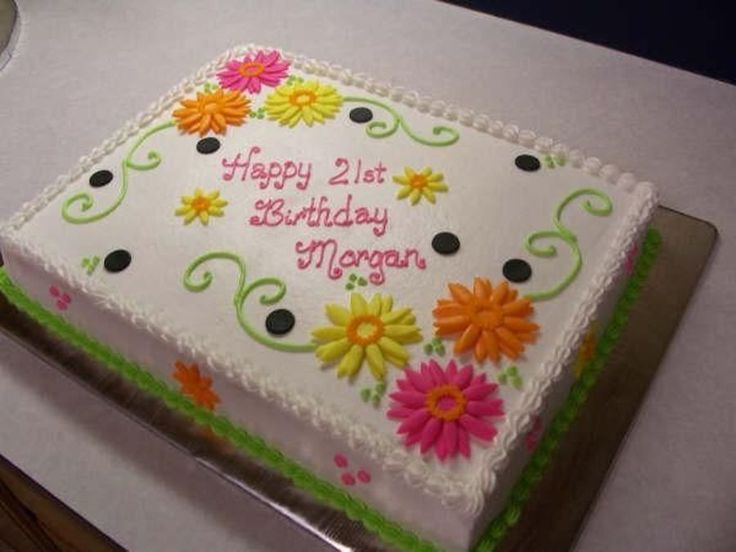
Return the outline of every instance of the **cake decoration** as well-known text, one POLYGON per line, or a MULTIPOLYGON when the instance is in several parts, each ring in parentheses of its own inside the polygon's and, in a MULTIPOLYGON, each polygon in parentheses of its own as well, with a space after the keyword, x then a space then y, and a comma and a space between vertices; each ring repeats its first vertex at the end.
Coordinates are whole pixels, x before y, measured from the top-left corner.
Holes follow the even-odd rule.
POLYGON ((566 162, 565 157, 562 155, 548 153, 544 155, 544 162, 546 167, 552 169, 565 166, 566 162))
POLYGON ((94 198, 88 192, 82 192, 72 195, 63 202, 61 211, 64 221, 75 224, 83 224, 95 222, 104 218, 116 210, 125 198, 128 190, 128 173, 129 169, 137 171, 146 171, 154 169, 161 163, 161 156, 156 150, 150 150, 147 155, 148 163, 138 163, 133 161, 133 157, 140 146, 151 136, 175 125, 174 121, 167 121, 151 128, 141 134, 134 142, 122 162, 122 182, 116 199, 108 208, 98 213, 84 216, 71 214, 72 209, 78 209, 81 213, 85 213, 94 207, 94 198))
POLYGON ((217 73, 218 80, 222 88, 255 94, 260 92, 262 86, 275 87, 286 77, 289 63, 281 57, 277 50, 269 52, 259 51, 252 55, 248 55, 240 60, 231 60, 225 64, 225 69, 217 73))
POLYGON ((373 112, 369 108, 363 107, 357 107, 350 110, 349 115, 350 120, 354 122, 359 124, 363 124, 369 122, 373 119, 373 112))
POLYGON ((324 123, 326 119, 332 119, 341 107, 343 100, 334 87, 330 85, 324 84, 317 80, 308 80, 310 81, 288 83, 280 86, 265 99, 265 108, 269 119, 278 121, 281 126, 295 127, 299 122, 303 122, 310 127, 315 123, 324 123))
POLYGON ((373 120, 366 125, 366 133, 369 137, 378 139, 390 137, 400 128, 405 132, 408 137, 418 143, 429 146, 449 146, 457 142, 460 137, 459 133, 456 129, 442 125, 437 125, 432 128, 432 135, 438 138, 429 138, 421 136, 413 131, 403 117, 394 109, 388 105, 374 98, 354 96, 347 96, 342 99, 347 103, 360 103, 372 105, 380 108, 391 116, 391 123, 380 120, 373 120))
POLYGON ((459 238, 454 234, 450 232, 438 232, 433 238, 431 244, 433 250, 439 254, 444 255, 453 255, 459 250, 460 246, 459 238))
POLYGON ((180 383, 180 391, 183 395, 188 396, 198 405, 211 411, 215 409, 216 405, 220 402, 220 398, 212 389, 212 378, 202 375, 197 364, 188 365, 181 361, 175 362, 175 370, 172 377, 180 383))
POLYGON ((437 337, 434 337, 424 345, 423 350, 426 356, 431 356, 432 354, 436 354, 441 357, 445 356, 446 350, 444 344, 441 338, 437 337))
POLYGON ((81 262, 81 266, 86 270, 87 275, 92 275, 96 269, 100 261, 100 257, 96 256, 89 257, 84 257, 81 262))
POLYGON ((541 168, 541 164, 538 158, 532 155, 527 154, 523 154, 515 157, 515 165, 523 171, 528 172, 533 172, 537 171, 541 168))
POLYGON ((594 358, 597 345, 597 325, 594 321, 590 326, 584 337, 576 356, 573 366, 573 371, 576 378, 580 378, 590 361, 594 358))
POLYGON ((541 438, 543 431, 543 426, 541 417, 537 415, 538 416, 534 416, 534 420, 532 425, 532 429, 526 434, 524 440, 527 451, 530 452, 534 451, 537 447, 541 438))
POLYGON ((415 316, 409 307, 393 308, 393 298, 389 295, 375 294, 368 302, 360 293, 354 292, 350 296, 349 308, 336 304, 326 304, 325 312, 332 325, 316 328, 311 334, 319 345, 315 351, 316 357, 326 365, 337 363, 337 377, 355 377, 361 368, 365 359, 374 378, 379 381, 384 379, 386 374, 386 361, 402 369, 410 357, 403 345, 421 341, 421 332, 415 324, 415 316))
POLYGON ((348 282, 344 285, 346 290, 351 291, 357 286, 359 287, 363 287, 367 286, 368 282, 364 277, 355 273, 351 273, 348 278, 348 282))
POLYGON ((111 252, 106 255, 103 264, 106 271, 112 273, 116 273, 121 272, 128 268, 132 261, 132 256, 129 251, 123 249, 119 249, 111 252))
POLYGON ((369 470, 360 467, 355 476, 348 470, 349 462, 347 458, 344 454, 338 453, 333 458, 333 462, 339 469, 344 470, 340 475, 340 479, 343 484, 347 486, 353 486, 358 482, 366 484, 371 482, 371 476, 369 470))
POLYGON ((248 320, 245 315, 245 304, 250 294, 259 289, 265 287, 276 288, 272 294, 263 294, 259 296, 259 302, 263 305, 274 305, 280 302, 286 294, 287 287, 284 281, 274 277, 264 277, 248 283, 246 279, 246 264, 242 257, 234 253, 226 251, 213 251, 202 255, 195 259, 187 268, 183 277, 183 285, 189 291, 198 293, 207 290, 214 280, 213 274, 208 270, 204 270, 199 279, 194 278, 195 273, 205 264, 215 260, 222 260, 234 263, 239 270, 239 277, 233 300, 237 322, 245 332, 255 341, 269 348, 286 352, 307 352, 315 349, 315 345, 311 342, 305 343, 293 343, 273 338, 258 331, 248 320))
POLYGON ((293 328, 295 324, 295 318, 292 312, 286 309, 278 309, 272 312, 266 317, 265 325, 268 332, 274 335, 284 335, 290 332, 293 328))
POLYGON ((221 147, 221 143, 217 138, 213 137, 208 137, 200 139, 197 143, 196 149, 199 153, 207 155, 216 152, 221 147))
POLYGON ((456 362, 452 359, 444 369, 434 360, 429 360, 417 371, 407 367, 403 372, 404 376, 396 381, 399 390, 389 395, 393 402, 387 414, 389 418, 402 421, 397 430, 398 435, 404 435, 404 444, 408 449, 419 442, 422 455, 433 449, 440 462, 460 454, 468 459, 471 455, 470 436, 482 441, 491 441, 497 433, 493 419, 504 415, 503 400, 494 397, 498 385, 487 383, 485 373, 476 373, 471 365, 465 365, 458 370, 456 362))
POLYGON ((62 311, 67 310, 71 302, 71 298, 69 294, 60 290, 57 286, 53 285, 49 287, 49 293, 54 300, 56 305, 57 309, 62 311))
POLYGON ((372 387, 366 387, 361 390, 360 395, 362 400, 367 403, 370 402, 373 407, 379 407, 387 389, 386 380, 380 380, 372 387))
POLYGON ((502 271, 505 278, 511 282, 518 283, 522 283, 530 279, 532 274, 531 266, 525 260, 514 258, 506 261, 503 266, 502 271))
POLYGON ((89 183, 91 187, 96 188, 102 187, 108 184, 112 181, 113 177, 113 173, 108 170, 98 170, 92 174, 89 178, 89 183))
POLYGON ((478 363, 488 359, 496 363, 504 356, 516 360, 524 350, 526 345, 535 341, 539 326, 527 319, 534 313, 529 298, 519 298, 517 290, 509 286, 508 282, 503 281, 494 288, 488 279, 475 277, 473 291, 458 283, 448 284, 451 298, 438 300, 436 308, 432 311, 435 318, 435 326, 438 336, 445 337, 459 335, 455 340, 454 351, 458 355, 471 350, 478 363))
POLYGON ((397 199, 404 199, 408 197, 411 204, 416 205, 422 197, 434 205, 436 198, 435 193, 443 193, 448 191, 448 186, 444 181, 444 177, 442 173, 434 173, 430 167, 426 167, 419 172, 410 167, 404 167, 404 175, 396 175, 392 177, 393 181, 401 186, 396 195, 397 199))
POLYGON ((556 256, 557 248, 551 244, 546 247, 539 247, 534 243, 541 239, 560 239, 570 247, 573 257, 573 267, 565 278, 555 286, 547 290, 527 294, 526 297, 534 301, 548 300, 557 296, 575 280, 583 264, 582 254, 576 235, 567 227, 561 221, 562 214, 568 205, 579 197, 591 196, 581 204, 585 211, 595 216, 601 217, 610 215, 613 211, 613 203, 609 196, 600 190, 589 188, 574 190, 560 202, 555 211, 553 217, 554 230, 543 230, 534 232, 527 237, 524 244, 528 252, 538 257, 547 258, 556 256), (593 204, 593 199, 598 200, 600 207, 593 204))
POLYGON ((243 124, 250 110, 250 100, 238 91, 225 91, 219 88, 211 92, 197 92, 196 98, 185 98, 180 101, 181 107, 173 112, 173 116, 177 123, 177 127, 182 133, 193 134, 198 133, 201 137, 210 132, 224 135, 228 126, 239 126, 243 124))
POLYGON ((625 265, 625 269, 628 275, 633 274, 634 269, 639 252, 639 246, 635 243, 630 249, 627 253, 626 258, 625 265))
POLYGON ((193 195, 186 195, 181 197, 180 201, 182 205, 175 210, 174 215, 183 217, 183 223, 186 225, 190 224, 193 220, 198 219, 202 225, 208 225, 210 217, 222 217, 224 214, 223 208, 228 205, 228 202, 220 197, 220 191, 204 192, 201 188, 196 188, 193 195))
POLYGON ((523 388, 523 379, 519 373, 519 368, 515 365, 509 365, 500 371, 497 376, 497 380, 500 385, 511 385, 514 389, 519 390, 523 388))

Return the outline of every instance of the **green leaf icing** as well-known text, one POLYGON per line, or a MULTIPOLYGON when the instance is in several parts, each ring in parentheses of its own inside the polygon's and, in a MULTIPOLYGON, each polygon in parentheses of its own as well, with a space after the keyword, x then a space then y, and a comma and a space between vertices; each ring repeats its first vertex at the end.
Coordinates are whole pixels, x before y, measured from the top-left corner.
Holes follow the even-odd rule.
POLYGON ((121 185, 118 195, 113 204, 99 213, 88 215, 83 214, 94 207, 94 197, 87 192, 81 192, 71 196, 64 201, 61 212, 62 216, 67 222, 75 224, 83 224, 95 222, 106 217, 117 209, 123 201, 127 193, 128 188, 129 170, 144 171, 155 169, 161 162, 160 154, 154 150, 150 150, 147 155, 148 163, 137 163, 133 161, 133 156, 141 145, 152 135, 175 125, 175 121, 167 121, 151 128, 136 139, 128 153, 121 163, 121 185), (78 210, 81 214, 72 214, 72 210, 78 210))
POLYGON ((534 232, 527 237, 524 243, 526 249, 533 255, 544 258, 555 257, 558 249, 553 245, 542 247, 537 246, 536 242, 541 239, 560 239, 572 250, 573 266, 567 276, 559 283, 550 289, 526 294, 527 298, 533 301, 547 300, 557 296, 575 280, 581 268, 583 263, 581 250, 577 242, 577 236, 561 222, 562 213, 570 203, 579 197, 590 196, 600 201, 600 206, 596 206, 590 198, 584 201, 582 205, 586 212, 596 216, 608 216, 613 210, 613 205, 610 197, 600 190, 589 188, 583 188, 573 192, 563 199, 557 207, 553 216, 553 223, 556 230, 543 230, 534 232))
POLYGON ((306 352, 313 351, 317 346, 313 343, 293 343, 273 338, 260 332, 247 320, 244 310, 245 303, 249 295, 257 289, 264 287, 274 287, 275 291, 271 294, 264 294, 260 296, 259 301, 262 305, 273 305, 281 301, 287 292, 286 284, 281 280, 274 277, 261 278, 250 283, 246 282, 246 266, 244 260, 236 254, 224 251, 215 251, 203 255, 195 259, 186 270, 183 277, 183 284, 186 289, 193 292, 201 292, 209 288, 213 280, 213 274, 207 270, 201 273, 201 279, 194 278, 194 273, 204 264, 212 260, 224 260, 233 262, 239 270, 239 280, 233 298, 233 302, 238 322, 243 330, 253 339, 259 343, 273 349, 288 352, 306 352))
POLYGON ((373 138, 386 138, 391 136, 400 128, 412 139, 421 144, 429 146, 448 146, 453 144, 459 140, 460 136, 456 129, 440 125, 432 127, 432 133, 436 138, 428 138, 420 136, 413 131, 408 125, 403 117, 396 111, 388 105, 372 98, 349 96, 343 97, 343 102, 365 103, 382 108, 391 115, 392 119, 390 123, 383 121, 377 120, 369 122, 366 126, 366 134, 373 138))

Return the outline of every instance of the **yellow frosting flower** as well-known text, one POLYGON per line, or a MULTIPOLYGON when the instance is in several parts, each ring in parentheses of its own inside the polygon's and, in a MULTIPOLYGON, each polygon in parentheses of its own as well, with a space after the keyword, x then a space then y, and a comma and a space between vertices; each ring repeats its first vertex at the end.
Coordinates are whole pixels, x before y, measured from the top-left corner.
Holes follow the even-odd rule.
POLYGON ((317 328, 311 334, 319 345, 316 350, 316 355, 325 365, 338 361, 336 375, 353 377, 358 374, 365 358, 373 376, 378 380, 384 380, 386 372, 386 361, 400 368, 406 364, 409 355, 402 345, 420 341, 422 338, 411 309, 406 307, 393 310, 393 297, 386 295, 375 294, 369 302, 361 294, 355 293, 351 295, 349 309, 337 304, 327 304, 326 315, 333 325, 317 328))
POLYGON ((220 217, 224 215, 223 208, 229 203, 220 198, 220 192, 216 190, 206 194, 201 188, 196 188, 193 196, 182 196, 181 201, 182 205, 175 210, 175 215, 184 217, 184 224, 188 224, 198 217, 203 226, 208 224, 210 215, 220 217))
POLYGON ((342 98, 332 86, 323 84, 316 80, 297 82, 290 84, 285 84, 278 87, 267 98, 265 102, 265 109, 270 119, 279 121, 280 125, 287 125, 292 128, 301 121, 311 127, 315 122, 322 123, 328 118, 333 118, 338 111, 342 103, 342 98))
POLYGON ((397 199, 403 199, 408 197, 412 205, 417 204, 422 197, 434 205, 436 198, 435 193, 440 192, 448 192, 448 187, 444 181, 444 177, 442 173, 434 173, 431 168, 427 167, 418 172, 409 167, 404 167, 404 175, 399 175, 393 176, 393 181, 401 186, 397 194, 397 199))

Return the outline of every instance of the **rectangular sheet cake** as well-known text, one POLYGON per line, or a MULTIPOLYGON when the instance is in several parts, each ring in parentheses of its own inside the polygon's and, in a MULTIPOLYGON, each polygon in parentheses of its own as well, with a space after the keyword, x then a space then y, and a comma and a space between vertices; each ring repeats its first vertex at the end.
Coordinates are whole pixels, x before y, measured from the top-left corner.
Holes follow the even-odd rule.
POLYGON ((5 264, 0 287, 13 302, 61 336, 229 440, 324 501, 359 520, 393 546, 403 550, 491 551, 518 515, 526 497, 599 370, 626 315, 622 293, 653 248, 646 226, 657 204, 652 186, 563 144, 336 66, 251 44, 228 51, 165 94, 9 220, 0 239, 5 264))

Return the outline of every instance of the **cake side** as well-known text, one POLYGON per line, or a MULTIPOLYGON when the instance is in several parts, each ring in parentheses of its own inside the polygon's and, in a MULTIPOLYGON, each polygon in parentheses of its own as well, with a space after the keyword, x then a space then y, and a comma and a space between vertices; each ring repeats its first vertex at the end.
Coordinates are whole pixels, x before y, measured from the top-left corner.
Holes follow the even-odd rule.
MULTIPOLYGON (((134 151, 142 137, 146 138, 169 123, 168 118, 173 105, 202 86, 232 59, 261 50, 255 46, 231 50, 155 103, 151 109, 82 161, 81 168, 45 192, 40 199, 30 205, 11 221, 3 234, 3 249, 12 278, 38 300, 53 308, 55 303, 63 300, 67 289, 86 298, 74 302, 81 307, 63 314, 105 343, 119 344, 118 350, 176 382, 211 378, 214 389, 245 389, 248 403, 264 401, 263 408, 277 407, 258 419, 277 420, 282 412, 286 424, 303 424, 301 428, 293 425, 285 432, 304 436, 301 444, 286 452, 303 461, 318 474, 330 478, 342 462, 331 454, 325 455, 325 450, 342 448, 337 444, 347 444, 360 465, 371 466, 365 473, 387 473, 386 486, 382 487, 375 476, 368 476, 373 484, 360 487, 355 478, 351 484, 343 482, 355 494, 366 492, 371 502, 397 519, 430 535, 436 531, 433 520, 443 519, 448 512, 453 512, 456 529, 434 540, 452 547, 468 548, 470 527, 476 524, 478 513, 500 508, 504 492, 493 490, 507 487, 509 476, 513 471, 508 469, 510 455, 514 455, 546 402, 554 402, 568 390, 571 382, 564 375, 591 323, 618 289, 628 254, 636 243, 656 203, 655 197, 648 186, 635 184, 630 175, 622 176, 613 187, 605 179, 616 180, 619 171, 611 166, 602 167, 596 159, 583 160, 579 153, 571 152, 566 156, 564 146, 554 146, 546 139, 535 139, 535 135, 490 123, 487 117, 463 113, 458 116, 458 110, 427 99, 418 100, 415 94, 406 94, 372 82, 341 69, 284 55, 308 79, 310 74, 317 74, 324 80, 334 80, 343 98, 349 98, 353 88, 373 91, 376 96, 361 97, 363 105, 385 102, 379 98, 388 96, 390 109, 398 109, 401 103, 417 107, 418 114, 403 114, 407 127, 422 126, 441 130, 434 135, 460 136, 461 156, 474 154, 474 147, 488 148, 481 140, 493 140, 481 131, 495 134, 502 133, 507 140, 502 143, 493 142, 493 153, 513 168, 514 159, 541 155, 514 144, 519 142, 534 146, 550 158, 559 176, 546 177, 548 188, 534 193, 521 191, 520 198, 506 197, 500 184, 491 190, 508 205, 506 209, 494 212, 492 206, 478 211, 476 215, 495 213, 495 220, 501 221, 494 227, 499 243, 518 242, 524 234, 549 224, 549 211, 558 203, 554 222, 569 231, 569 227, 581 229, 575 239, 578 254, 585 253, 585 263, 581 262, 571 282, 564 284, 568 295, 563 304, 540 313, 543 331, 542 345, 535 345, 530 357, 518 363, 527 384, 522 392, 505 389, 503 384, 497 393, 510 408, 504 412, 504 418, 490 447, 474 442, 474 455, 468 462, 445 462, 445 458, 421 456, 403 447, 393 435, 395 427, 371 411, 363 412, 364 396, 356 400, 356 393, 342 397, 344 387, 331 387, 319 377, 308 375, 295 386, 291 374, 286 380, 267 368, 284 362, 286 357, 261 354, 252 357, 249 351, 260 343, 228 350, 230 343, 218 343, 198 326, 183 327, 179 322, 181 315, 203 317, 202 324, 222 324, 226 313, 218 311, 210 321, 206 321, 202 302, 198 303, 185 293, 167 296, 156 310, 147 305, 156 305, 156 298, 137 293, 140 282, 133 288, 119 288, 106 282, 89 278, 88 267, 71 266, 64 257, 86 255, 83 246, 63 251, 67 244, 48 239, 48 234, 58 232, 57 222, 49 221, 69 204, 58 197, 69 188, 81 187, 80 177, 95 168, 111 165, 106 158, 120 159, 119 146, 133 144, 134 151), (430 122, 431 117, 421 115, 422 110, 440 114, 447 122, 459 119, 460 125, 473 125, 467 132, 430 122), (325 430, 335 440, 305 451, 303 444, 308 441, 304 432, 311 438, 325 430), (413 519, 412 512, 426 510, 426 501, 423 497, 428 493, 439 499, 431 505, 438 510, 426 519, 413 519), (100 328, 99 319, 108 319, 113 315, 118 315, 123 325, 119 331, 110 332, 100 328), (332 404, 305 393, 316 380, 319 388, 329 389, 328 398, 336 400, 332 404), (590 215, 610 217, 604 229, 585 218, 590 215), (186 300, 192 303, 190 310, 172 314, 167 312, 186 300), (416 495, 396 501, 391 489, 401 489, 398 495, 407 496, 413 494, 404 492, 403 484, 416 495), (566 211, 566 206, 579 201, 585 208, 578 212, 566 211), (176 355, 184 357, 178 380, 172 366, 177 367, 176 355), (55 296, 47 286, 49 277, 58 279, 55 296), (207 372, 207 376, 192 372, 191 366, 195 363, 207 372), (523 213, 530 218, 530 225, 513 220, 523 213), (571 173, 577 181, 571 188, 564 180, 571 173), (572 166, 583 166, 585 172, 563 166, 566 160, 572 166), (157 347, 167 351, 165 357, 155 357, 157 347), (538 207, 525 205, 531 198, 539 203, 538 207), (606 197, 613 207, 606 214, 606 197), (399 487, 392 487, 391 480, 400 482, 399 487), (120 339, 128 331, 131 339, 120 339), (407 500, 417 501, 412 506, 407 500)), ((391 296, 401 297, 415 308, 418 327, 429 333, 432 325, 429 315, 434 298, 443 294, 436 290, 426 297, 426 290, 435 289, 438 276, 445 281, 460 281, 471 286, 473 276, 491 274, 497 282, 500 271, 497 258, 507 253, 502 246, 492 244, 488 263, 462 268, 434 261, 437 265, 426 275, 418 273, 405 282, 384 281, 375 291, 387 290, 391 296)), ((466 193, 469 198, 482 197, 489 189, 483 181, 489 178, 501 182, 518 179, 503 166, 492 167, 487 171, 466 169, 452 159, 457 153, 438 153, 430 146, 431 154, 418 147, 416 143, 402 144, 398 156, 393 153, 394 145, 371 146, 367 151, 375 154, 374 162, 383 162, 399 179, 407 177, 398 169, 402 157, 412 160, 416 166, 438 163, 445 168, 447 181, 462 182, 467 188, 452 188, 446 196, 454 198, 453 192, 466 193)), ((237 267, 223 268, 204 263, 212 259, 231 260, 239 257, 232 252, 242 245, 229 236, 240 234, 242 228, 231 226, 228 232, 191 237, 201 252, 216 246, 216 256, 199 257, 192 263, 177 261, 178 281, 184 275, 184 291, 202 291, 214 282, 237 278, 237 267)), ((443 197, 430 220, 439 220, 444 228, 450 228, 463 237, 463 250, 476 244, 472 239, 489 222, 480 216, 457 223, 472 205, 466 199, 455 204, 443 197)), ((130 210, 127 203, 117 211, 141 223, 140 235, 161 237, 161 244, 154 243, 135 253, 141 257, 165 256, 176 242, 166 243, 166 236, 180 232, 173 223, 179 221, 173 218, 147 226, 146 215, 142 211, 130 210)), ((326 302, 321 298, 315 303, 313 290, 325 290, 330 297, 339 296, 351 284, 325 282, 325 274, 314 274, 299 277, 307 282, 301 287, 289 285, 293 305, 308 307, 308 311, 320 311, 326 302)), ((318 136, 323 149, 346 154, 336 159, 362 159, 366 145, 360 144, 353 151, 344 137, 309 130, 312 134, 298 134, 294 146, 283 146, 289 155, 303 154, 310 136, 318 136)), ((392 205, 391 209, 400 215, 383 225, 383 232, 389 227, 389 236, 416 237, 427 239, 422 232, 428 225, 418 219, 412 207, 405 209, 392 205)), ((286 238, 277 234, 266 234, 261 237, 270 243, 249 259, 249 270, 261 274, 260 268, 279 269, 287 262, 278 257, 271 265, 268 253, 269 248, 278 251, 289 249, 289 232, 286 238)), ((206 173, 188 160, 187 154, 176 150, 182 140, 154 142, 160 138, 154 135, 146 145, 160 150, 193 169, 199 178, 206 173)), ((253 428, 253 412, 246 410, 232 416, 257 433, 280 441, 278 423, 253 428)), ((537 293, 537 300, 555 305, 557 288, 546 285, 544 274, 537 282, 544 291, 537 293)), ((165 156, 151 158, 150 152, 148 158, 156 167, 161 181, 169 181, 176 174, 161 172, 169 170, 165 156)), ((233 300, 225 290, 221 293, 212 286, 210 296, 218 304, 226 305, 233 300)), ((238 145, 252 143, 253 137, 239 133, 241 129, 227 129, 238 145)), ((79 241, 89 250, 109 249, 109 244, 84 238, 79 241)), ((362 195, 379 206, 386 201, 376 187, 362 195)), ((282 144, 287 134, 278 134, 270 129, 264 129, 257 139, 266 141, 272 136, 282 144)), ((132 229, 123 224, 119 226, 108 226, 107 236, 123 236, 132 229)), ((229 195, 230 209, 237 207, 244 213, 254 205, 239 202, 229 195)), ((566 259, 559 259, 560 270, 549 275, 547 281, 553 283, 565 271, 566 259)), ((368 234, 368 244, 381 237, 381 223, 374 220, 373 235, 368 234)), ((383 392, 394 389, 400 374, 390 373, 383 392)), ((365 386, 366 380, 358 379, 359 385, 369 390, 369 403, 376 396, 378 387, 365 386)), ((422 354, 412 348, 412 366, 418 367, 422 354)), ((239 402, 236 391, 232 399, 222 399, 222 407, 239 402)), ((300 342, 306 353, 313 348, 307 339, 300 342)), ((228 152, 222 161, 235 159, 236 149, 228 152)), ((159 197, 149 191, 146 201, 155 203, 159 197)), ((509 376, 510 365, 506 364, 499 375, 509 376)), ((348 238, 365 241, 366 237, 351 233, 348 238)), ((550 251, 546 243, 537 247, 538 252, 550 251)), ((373 270, 374 281, 387 276, 373 270)), ((85 209, 82 203, 82 213, 73 213, 70 218, 84 216, 85 209)), ((570 246, 569 236, 559 231, 563 237, 563 242, 570 246)), ((436 346, 435 340, 428 341, 423 348, 436 346)), ((228 329, 230 341, 236 342, 235 334, 228 329)), ((274 337, 273 343, 282 348, 283 342, 274 337)), ((331 161, 337 156, 334 152, 332 157, 324 157, 323 162, 331 161)), ((164 198, 169 203, 176 194, 170 194, 164 198)), ((156 178, 148 178, 149 185, 156 182, 156 178)), ((227 166, 221 176, 225 179, 228 170, 227 166)), ((287 449, 290 439, 283 437, 287 449)), ((175 282, 174 278, 163 278, 168 282, 175 282)), ((165 288, 154 292, 169 293, 165 288)), ((291 75, 302 79, 297 71, 291 75)), ((476 367, 476 373, 487 373, 476 367)), ((144 162, 134 161, 140 168, 144 162)), ((267 148, 259 141, 262 151, 267 148)), ((241 278, 246 272, 243 264, 241 278)), ((194 258, 192 247, 189 259, 194 258)), ((141 158, 147 150, 141 149, 141 158)), ((329 175, 320 175, 325 181, 329 175)), ((115 218, 109 217, 103 225, 115 218)), ((515 170, 521 169, 518 161, 515 170)))

